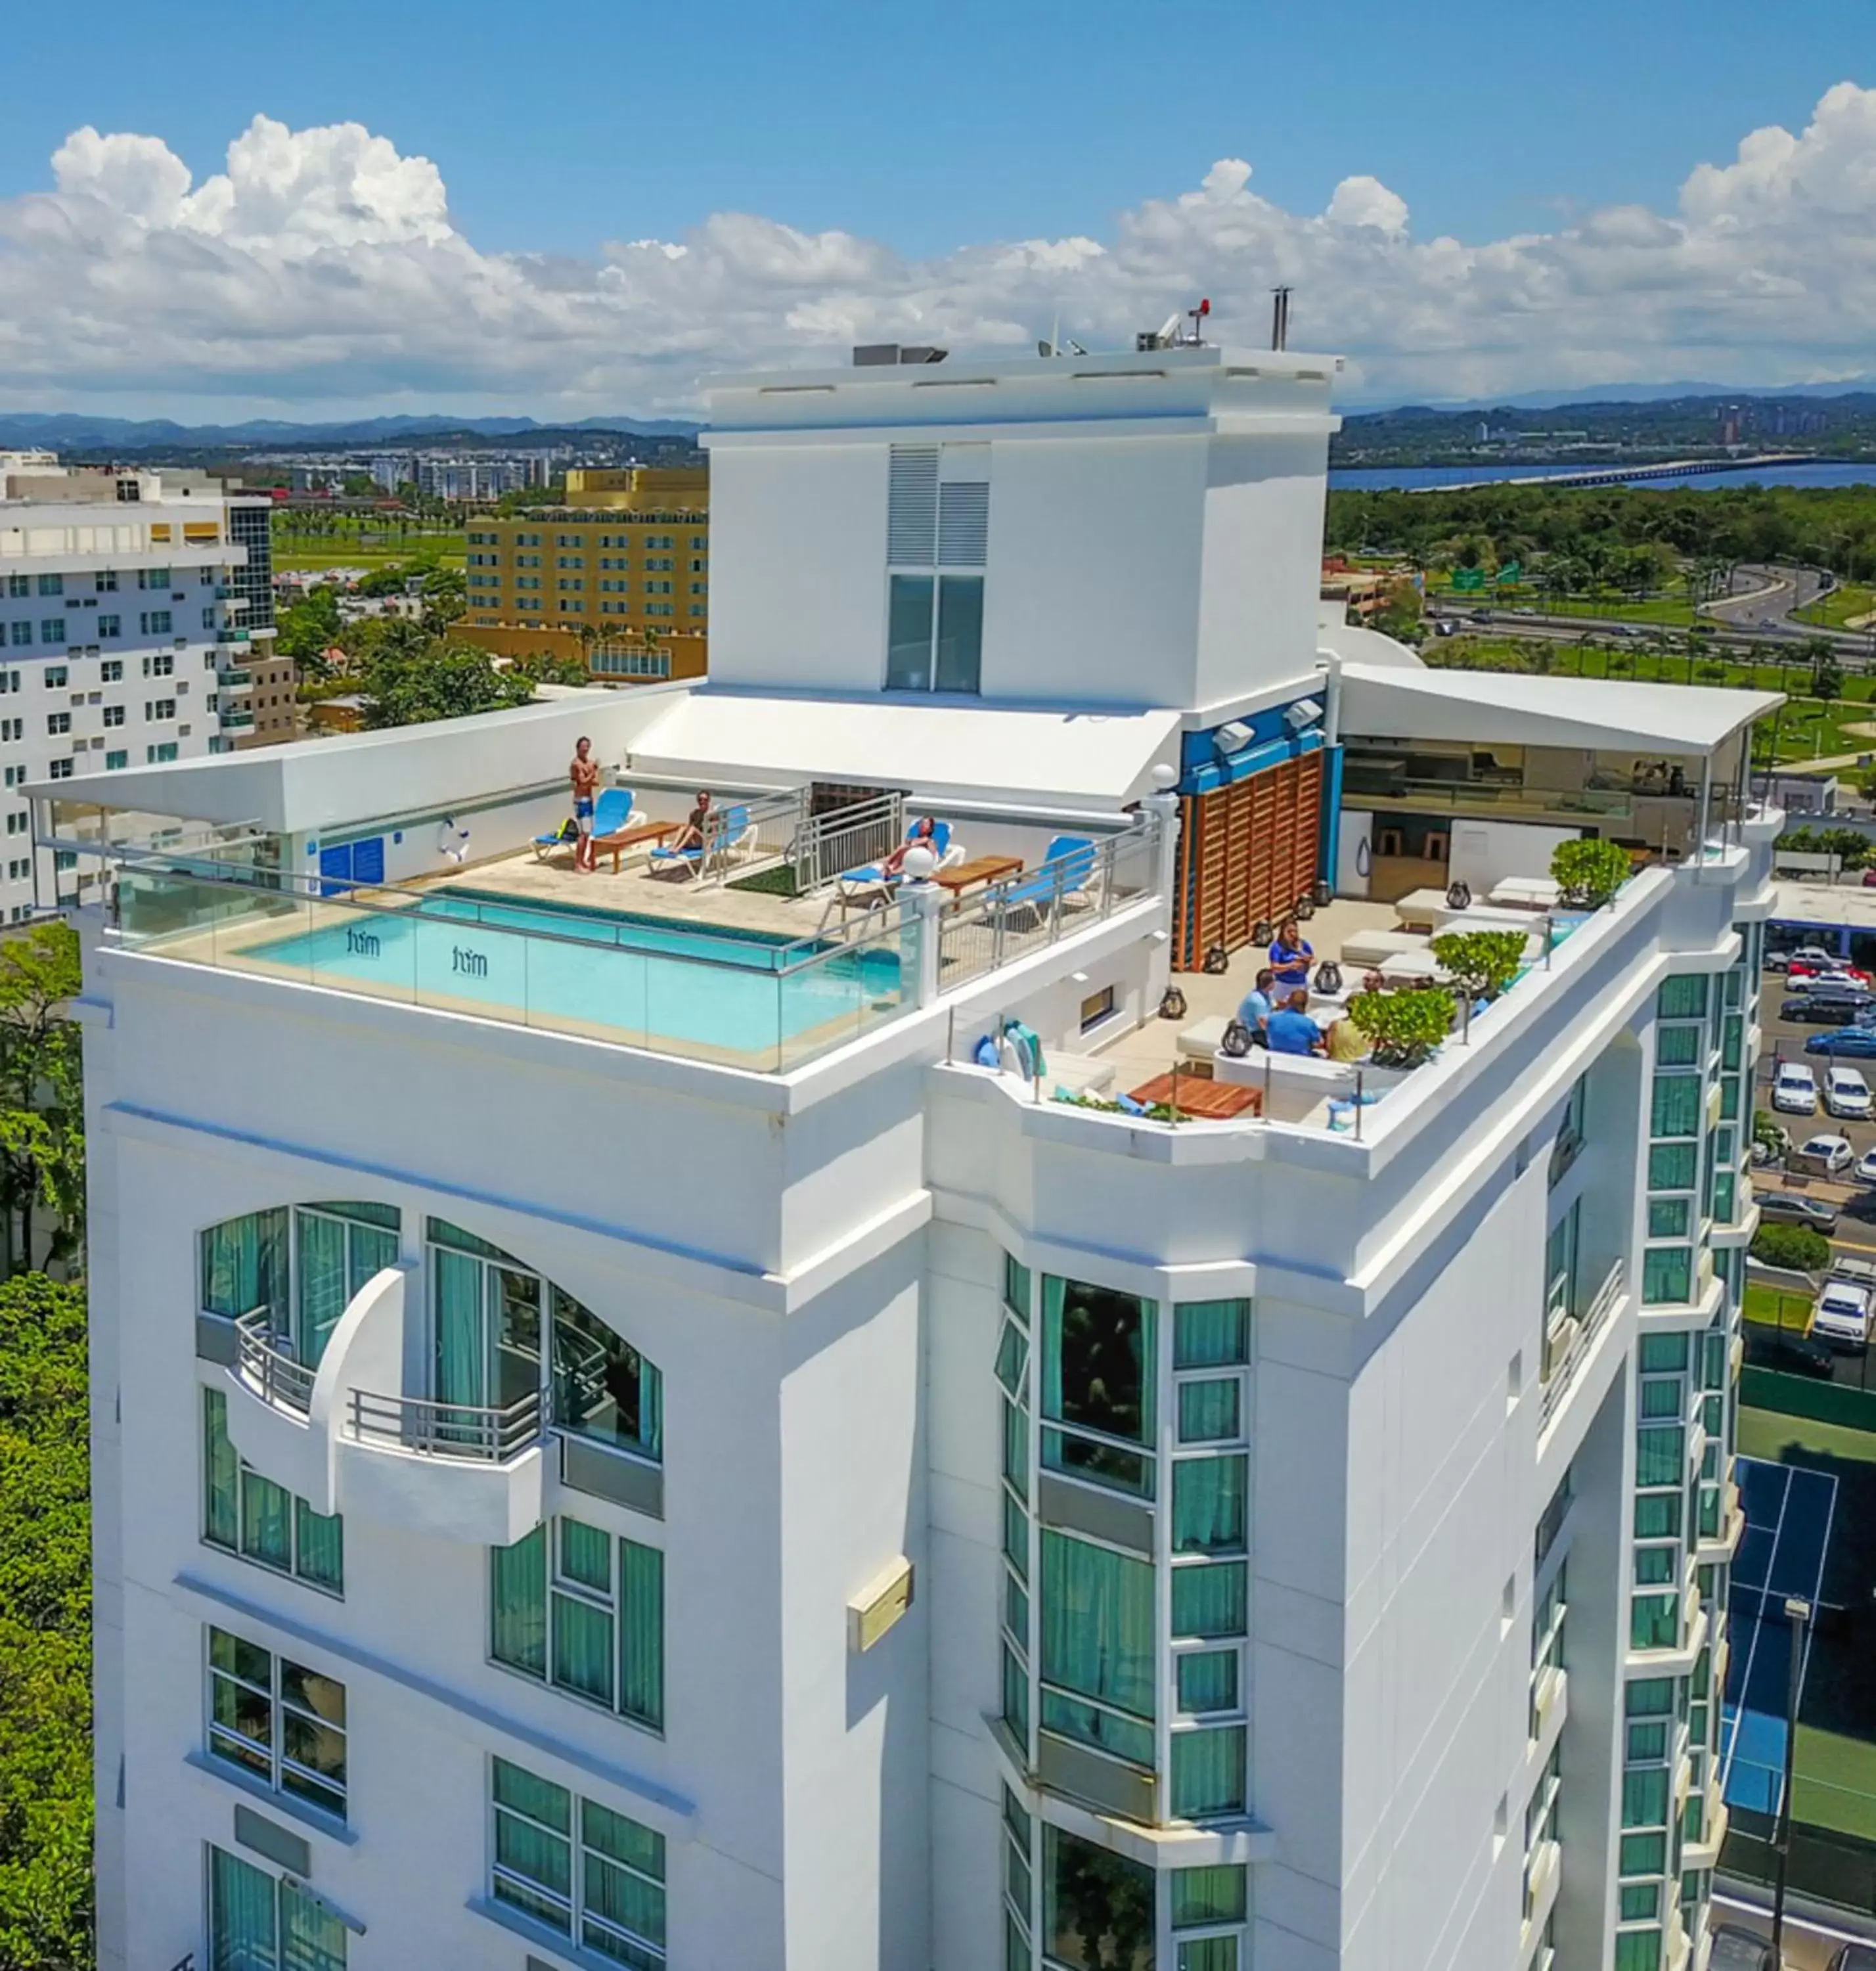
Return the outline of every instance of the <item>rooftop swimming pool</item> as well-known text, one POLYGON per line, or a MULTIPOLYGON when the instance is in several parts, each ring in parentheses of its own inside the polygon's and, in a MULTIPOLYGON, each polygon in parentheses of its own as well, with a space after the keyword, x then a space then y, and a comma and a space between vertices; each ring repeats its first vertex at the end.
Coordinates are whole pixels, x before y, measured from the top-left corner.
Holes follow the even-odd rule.
POLYGON ((344 900, 279 899, 271 919, 298 915, 308 928, 271 937, 265 921, 223 917, 212 925, 217 961, 406 1002, 469 1010, 557 1028, 595 1031, 657 1049, 775 1067, 837 1044, 901 1007, 901 967, 897 941, 886 937, 850 948, 717 927, 694 928, 653 918, 509 901, 484 892, 451 889, 398 909, 369 908, 344 900))

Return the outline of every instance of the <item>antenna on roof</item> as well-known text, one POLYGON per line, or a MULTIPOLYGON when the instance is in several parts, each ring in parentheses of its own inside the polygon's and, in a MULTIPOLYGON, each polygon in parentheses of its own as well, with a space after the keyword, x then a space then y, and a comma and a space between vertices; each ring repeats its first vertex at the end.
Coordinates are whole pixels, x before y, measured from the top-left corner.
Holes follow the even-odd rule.
POLYGON ((1135 350, 1141 353, 1182 347, 1194 347, 1203 346, 1202 324, 1210 312, 1210 301, 1205 298, 1195 307, 1183 312, 1175 310, 1158 331, 1140 331, 1136 334, 1135 350), (1182 319, 1190 323, 1190 329, 1182 328, 1182 319))
POLYGON ((1271 348, 1279 352, 1287 348, 1289 321, 1289 307, 1291 289, 1286 285, 1272 289, 1273 305, 1271 348))

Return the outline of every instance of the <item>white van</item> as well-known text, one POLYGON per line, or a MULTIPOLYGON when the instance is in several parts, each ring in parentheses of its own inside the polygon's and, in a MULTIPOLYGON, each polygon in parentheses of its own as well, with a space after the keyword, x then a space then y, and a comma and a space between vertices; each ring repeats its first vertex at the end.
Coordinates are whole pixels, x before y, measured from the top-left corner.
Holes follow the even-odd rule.
POLYGON ((1869 1290, 1836 1279, 1826 1280, 1816 1307, 1811 1331, 1813 1337, 1841 1350, 1853 1351, 1863 1348, 1869 1340, 1871 1319, 1871 1295, 1869 1290))

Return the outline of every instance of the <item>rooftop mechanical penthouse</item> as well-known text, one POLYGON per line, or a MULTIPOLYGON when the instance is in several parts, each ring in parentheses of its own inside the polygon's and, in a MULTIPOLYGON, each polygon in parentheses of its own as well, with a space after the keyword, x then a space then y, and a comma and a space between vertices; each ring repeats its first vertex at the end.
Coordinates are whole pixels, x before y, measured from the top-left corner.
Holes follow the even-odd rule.
POLYGON ((1767 695, 1438 673, 1382 637, 1319 620, 1316 585, 1333 359, 1187 345, 1112 357, 887 364, 730 380, 712 392, 712 673, 708 683, 570 694, 517 712, 32 787, 38 841, 99 877, 84 911, 95 1389, 102 1963, 839 1971, 1699 1971, 1724 1813, 1715 1766, 1730 1561, 1743 1525, 1731 1475, 1760 948, 1777 813, 1751 800, 1746 762, 1767 695), (1226 1022, 1300 902, 1311 1012, 1334 1027, 1351 990, 1444 995, 1451 1028, 1383 1058, 1233 1051, 1226 1022), (566 762, 582 734, 604 766, 592 874, 572 867, 566 762), (1454 993, 1428 931, 1507 931, 1493 989, 1454 993), (1627 852, 1596 907, 1558 894, 1552 856, 1585 836, 1627 852))

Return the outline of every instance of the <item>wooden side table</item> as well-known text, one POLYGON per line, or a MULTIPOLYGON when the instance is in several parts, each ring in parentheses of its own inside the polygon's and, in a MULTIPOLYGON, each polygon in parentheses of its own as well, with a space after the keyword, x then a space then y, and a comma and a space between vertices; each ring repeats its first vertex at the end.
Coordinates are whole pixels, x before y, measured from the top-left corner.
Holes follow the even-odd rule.
POLYGON ((676 822, 644 823, 594 840, 594 855, 611 852, 614 875, 620 874, 622 856, 626 852, 643 843, 657 844, 680 830, 686 824, 676 822))

